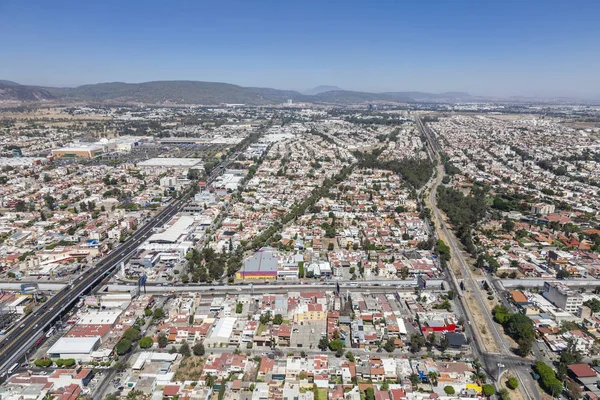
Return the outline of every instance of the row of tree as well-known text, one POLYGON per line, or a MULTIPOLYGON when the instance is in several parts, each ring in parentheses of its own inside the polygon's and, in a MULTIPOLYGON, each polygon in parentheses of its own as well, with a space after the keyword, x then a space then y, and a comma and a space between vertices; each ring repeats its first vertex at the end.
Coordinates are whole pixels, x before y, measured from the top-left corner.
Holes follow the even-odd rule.
POLYGON ((523 357, 528 356, 531 351, 533 343, 535 339, 535 333, 533 323, 530 318, 520 313, 512 313, 504 305, 497 305, 493 310, 493 315, 495 320, 502 325, 506 333, 516 341, 518 345, 518 353, 523 357))

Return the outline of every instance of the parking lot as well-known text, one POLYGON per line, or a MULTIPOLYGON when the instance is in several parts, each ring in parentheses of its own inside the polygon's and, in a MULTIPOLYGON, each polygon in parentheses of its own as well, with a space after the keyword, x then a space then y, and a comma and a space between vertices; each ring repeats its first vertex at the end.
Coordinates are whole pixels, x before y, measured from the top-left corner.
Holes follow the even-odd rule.
POLYGON ((311 349, 316 348, 320 339, 326 332, 326 328, 327 326, 326 321, 309 321, 311 322, 294 323, 291 338, 290 347, 311 349))

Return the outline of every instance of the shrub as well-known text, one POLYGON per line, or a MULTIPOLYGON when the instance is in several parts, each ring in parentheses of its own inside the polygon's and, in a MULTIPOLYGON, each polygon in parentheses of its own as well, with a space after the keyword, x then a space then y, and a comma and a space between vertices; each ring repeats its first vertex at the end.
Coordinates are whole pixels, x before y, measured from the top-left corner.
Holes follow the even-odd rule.
POLYGON ((52 365, 53 361, 49 359, 36 359, 34 363, 37 367, 46 368, 52 365))
POLYGON ((444 392, 449 395, 453 395, 455 394, 455 390, 453 386, 445 386, 444 388, 444 392))
POLYGON ((485 384, 483 385, 482 386, 483 392, 486 397, 489 397, 495 394, 495 389, 493 385, 489 384, 485 384))
POLYGON ((507 383, 507 387, 513 390, 517 389, 518 387, 518 382, 517 378, 513 377, 512 377, 508 379, 507 383))

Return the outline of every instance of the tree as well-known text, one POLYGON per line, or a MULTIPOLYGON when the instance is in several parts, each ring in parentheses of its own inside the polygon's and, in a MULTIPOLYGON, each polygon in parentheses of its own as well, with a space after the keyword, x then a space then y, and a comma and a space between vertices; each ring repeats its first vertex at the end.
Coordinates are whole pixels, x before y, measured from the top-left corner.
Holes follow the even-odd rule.
POLYGON ((151 309, 150 308, 146 308, 144 311, 145 316, 148 317, 153 315, 153 313, 151 309))
POLYGON ((414 373, 412 373, 409 377, 409 379, 414 389, 420 383, 420 379, 418 374, 414 373))
POLYGON ((49 359, 37 359, 34 364, 38 367, 45 368, 50 367, 48 366, 52 365, 53 361, 49 359))
POLYGON ((268 324, 271 320, 271 312, 269 311, 260 316, 259 321, 260 323, 264 325, 268 324))
POLYGON ((570 273, 566 270, 562 269, 556 273, 556 278, 562 280, 566 279, 566 278, 570 277, 570 273))
POLYGON ((410 339, 411 353, 416 353, 420 351, 422 347, 425 343, 425 341, 422 335, 414 334, 412 334, 410 339))
POLYGON ((490 397, 494 395, 496 392, 494 386, 490 384, 483 384, 482 387, 483 393, 484 393, 486 397, 490 397))
POLYGON ((127 367, 127 364, 123 361, 117 361, 113 366, 113 367, 116 371, 120 372, 124 371, 127 367))
POLYGON ((546 392, 554 397, 561 393, 563 388, 562 383, 558 380, 552 367, 540 361, 537 361, 534 367, 535 371, 539 374, 540 378, 540 384, 546 392))
POLYGON ((164 334, 159 334, 158 337, 158 342, 159 348, 164 348, 167 346, 168 342, 168 337, 164 334))
POLYGON ((388 353, 392 353, 396 348, 395 341, 393 337, 389 337, 383 347, 388 353))
POLYGON ((26 203, 22 200, 19 200, 15 203, 14 208, 17 213, 18 212, 25 212, 27 209, 26 203))
POLYGON ((527 357, 530 353, 532 349, 533 341, 530 339, 526 338, 522 338, 518 340, 518 348, 517 350, 520 356, 525 357, 527 357))
POLYGON ((56 200, 50 195, 46 195, 44 198, 44 200, 48 209, 53 210, 54 210, 56 200))
POLYGON ((444 392, 448 395, 453 395, 455 394, 455 390, 453 386, 445 386, 444 388, 444 392))
POLYGON ((591 299, 586 301, 582 304, 590 308, 593 313, 597 313, 600 312, 600 300, 596 299, 597 298, 593 298, 591 299))
POLYGON ((510 400, 510 396, 509 391, 505 388, 503 388, 498 391, 498 394, 500 398, 500 400, 510 400))
POLYGON ((344 346, 344 344, 340 339, 336 339, 329 342, 329 349, 336 352, 341 349, 343 350, 344 346))
POLYGON ((123 355, 129 352, 132 346, 132 344, 130 340, 126 339, 122 339, 117 345, 116 347, 116 351, 118 355, 123 355))
POLYGON ((140 348, 145 349, 151 348, 152 347, 154 343, 152 338, 147 336, 141 339, 139 343, 140 348))
POLYGON ((503 231, 510 232, 514 229, 515 225, 515 224, 512 220, 508 219, 502 224, 503 231))
POLYGON ((194 355, 197 356, 203 356, 205 353, 205 348, 203 344, 204 343, 199 342, 195 344, 192 349, 194 355))
POLYGON ((123 335, 123 338, 133 342, 139 340, 141 336, 141 334, 139 330, 133 327, 131 327, 126 330, 123 335))
POLYGON ((518 387, 518 379, 514 377, 510 377, 507 381, 506 386, 507 384, 507 387, 513 390, 517 389, 518 387))
POLYGON ((241 314, 243 310, 243 304, 239 302, 236 305, 236 312, 237 314, 241 314))
POLYGON ((281 314, 276 314, 273 319, 273 324, 276 325, 281 325, 283 322, 283 318, 281 314))
POLYGON ((207 387, 211 388, 213 387, 215 383, 215 379, 211 374, 207 374, 205 378, 205 382, 207 387))
POLYGON ((355 358, 352 352, 350 351, 349 350, 346 354, 346 359, 347 357, 348 361, 353 362, 355 361, 355 358))
POLYGON ((375 396, 373 387, 368 387, 365 391, 365 400, 375 400, 375 396))
POLYGON ((318 348, 323 351, 327 350, 327 349, 329 346, 329 341, 327 337, 326 336, 322 336, 318 344, 318 348))
POLYGON ((428 380, 430 384, 432 387, 433 389, 433 386, 437 386, 437 380, 438 376, 436 372, 432 371, 430 371, 427 376, 428 376, 428 380))
POLYGON ((439 346, 439 350, 442 352, 446 351, 448 349, 449 345, 449 341, 445 334, 440 339, 439 346))
POLYGON ((159 320, 164 319, 165 315, 164 310, 161 308, 155 308, 153 312, 153 319, 155 320, 159 320))
POLYGON ((183 355, 185 357, 189 357, 191 354, 191 352, 189 344, 186 342, 185 342, 180 346, 179 351, 179 353, 183 355))

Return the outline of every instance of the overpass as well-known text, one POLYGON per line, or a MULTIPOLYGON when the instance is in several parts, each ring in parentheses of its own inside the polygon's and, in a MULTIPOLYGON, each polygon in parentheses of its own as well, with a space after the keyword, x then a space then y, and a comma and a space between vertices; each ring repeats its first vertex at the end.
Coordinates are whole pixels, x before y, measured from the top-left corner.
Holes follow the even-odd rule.
POLYGON ((80 276, 73 284, 66 286, 43 305, 41 309, 27 316, 18 323, 20 324, 0 340, 0 376, 4 376, 4 371, 24 354, 31 345, 43 334, 44 330, 77 301, 79 297, 89 292, 119 266, 121 261, 126 261, 135 253, 139 244, 152 234, 152 229, 166 222, 183 208, 187 202, 187 195, 182 199, 171 203, 141 228, 136 231, 126 242, 99 262, 93 270, 88 271, 87 275, 80 276))

